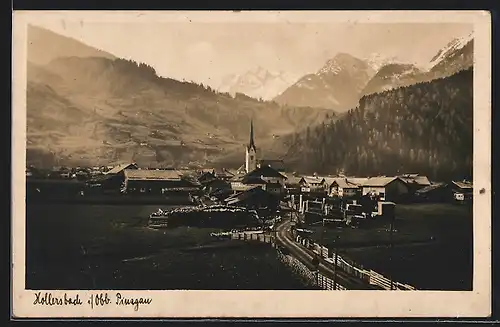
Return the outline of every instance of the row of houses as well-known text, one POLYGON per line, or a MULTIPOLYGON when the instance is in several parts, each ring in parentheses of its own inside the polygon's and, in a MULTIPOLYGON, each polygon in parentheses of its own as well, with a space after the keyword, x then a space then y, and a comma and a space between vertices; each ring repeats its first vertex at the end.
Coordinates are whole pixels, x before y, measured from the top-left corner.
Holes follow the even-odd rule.
POLYGON ((293 184, 287 181, 289 188, 293 190, 300 190, 301 193, 314 192, 322 192, 331 197, 339 197, 343 198, 364 196, 368 195, 388 201, 444 201, 452 199, 460 201, 466 201, 471 199, 473 190, 472 183, 468 181, 451 181, 450 183, 436 182, 431 182, 428 177, 417 174, 406 174, 397 176, 380 176, 364 178, 352 177, 330 177, 308 176, 299 178, 295 177, 293 184))
POLYGON ((136 163, 124 163, 113 167, 102 174, 93 177, 86 183, 92 187, 98 187, 105 192, 138 193, 151 193, 160 194, 171 191, 180 190, 191 192, 203 191, 207 194, 211 194, 222 197, 238 194, 256 188, 260 189, 270 194, 280 197, 286 194, 308 194, 312 195, 344 198, 357 197, 368 195, 388 201, 400 201, 410 198, 423 201, 443 201, 449 199, 451 193, 455 200, 464 201, 472 199, 472 183, 465 181, 452 181, 448 183, 433 183, 425 176, 417 174, 405 174, 397 176, 380 176, 364 178, 340 176, 302 176, 285 172, 282 162, 267 162, 261 161, 253 171, 221 169, 206 169, 197 171, 172 169, 141 169, 136 163))

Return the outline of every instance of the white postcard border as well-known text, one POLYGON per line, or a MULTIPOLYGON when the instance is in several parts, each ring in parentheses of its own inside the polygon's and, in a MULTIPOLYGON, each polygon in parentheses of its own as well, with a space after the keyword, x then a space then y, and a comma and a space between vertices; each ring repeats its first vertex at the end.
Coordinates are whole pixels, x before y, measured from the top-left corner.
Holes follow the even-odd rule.
POLYGON ((385 11, 327 12, 198 12, 27 12, 18 11, 13 16, 13 41, 12 176, 12 293, 13 317, 62 317, 148 317, 171 318, 248 317, 481 317, 490 315, 491 306, 491 132, 491 18, 489 13, 484 11, 407 11, 395 12, 385 11), (36 291, 25 289, 25 197, 26 125, 26 24, 44 20, 61 19, 95 21, 119 21, 150 22, 154 21, 233 22, 251 21, 274 22, 317 22, 324 21, 386 23, 409 22, 461 22, 474 24, 474 173, 474 265, 473 292, 452 291, 248 291, 49 291, 55 296, 79 296, 85 304, 80 306, 33 306, 36 291), (136 312, 132 306, 120 306, 112 305, 92 308, 85 303, 91 295, 107 292, 113 302, 118 292, 127 297, 152 298, 152 304, 140 306, 136 312))

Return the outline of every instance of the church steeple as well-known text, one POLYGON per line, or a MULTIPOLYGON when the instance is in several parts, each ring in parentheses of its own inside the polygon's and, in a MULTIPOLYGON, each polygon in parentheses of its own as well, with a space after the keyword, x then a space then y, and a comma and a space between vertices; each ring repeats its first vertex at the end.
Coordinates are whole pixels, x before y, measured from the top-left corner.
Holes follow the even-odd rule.
POLYGON ((254 141, 254 137, 253 124, 253 120, 251 120, 250 129, 250 140, 248 146, 249 149, 252 148, 255 150, 256 149, 254 141))
POLYGON ((246 148, 245 165, 246 171, 247 173, 257 168, 256 148, 254 140, 253 124, 253 120, 251 120, 250 129, 250 138, 249 143, 246 148))

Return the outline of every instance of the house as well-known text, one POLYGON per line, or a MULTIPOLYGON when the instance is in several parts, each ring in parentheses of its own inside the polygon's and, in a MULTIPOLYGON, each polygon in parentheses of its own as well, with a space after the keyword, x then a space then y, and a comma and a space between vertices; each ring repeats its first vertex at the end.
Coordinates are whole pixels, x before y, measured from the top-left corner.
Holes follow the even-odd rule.
POLYGON ((325 179, 321 177, 315 176, 306 176, 302 177, 299 183, 301 187, 301 192, 308 193, 325 192, 325 179))
POLYGON ((331 186, 336 179, 336 177, 325 176, 327 177, 323 177, 325 181, 324 185, 326 191, 328 194, 331 187, 331 186))
POLYGON ((456 201, 471 201, 473 197, 473 184, 468 181, 464 180, 462 181, 452 181, 451 185, 451 189, 453 193, 453 196, 456 201))
POLYGON ((302 177, 295 176, 291 175, 292 176, 287 176, 287 178, 285 181, 285 187, 289 194, 297 194, 301 192, 301 187, 300 183, 302 179, 302 177))
POLYGON ((258 187, 264 190, 267 190, 275 194, 282 194, 284 191, 284 184, 287 177, 283 175, 269 166, 263 166, 256 169, 239 178, 235 178, 231 180, 231 185, 232 189, 236 192, 241 191, 245 191, 253 188, 258 187))
POLYGON ((278 208, 280 200, 276 195, 266 191, 259 187, 254 187, 247 190, 240 192, 229 197, 224 201, 229 205, 238 206, 242 206, 251 209, 261 210, 266 209, 274 211, 278 208))
POLYGON ((454 198, 452 194, 450 184, 440 182, 438 183, 433 183, 430 185, 417 190, 415 193, 415 200, 418 202, 446 202, 454 198))
POLYGON ((202 183, 201 184, 205 192, 212 193, 218 190, 231 190, 231 185, 229 182, 218 179, 215 179, 202 183))
POLYGON ((214 176, 219 179, 224 181, 228 181, 235 176, 235 173, 232 172, 224 168, 220 169, 214 169, 213 172, 214 176))
POLYGON ((278 183, 284 186, 284 183, 287 178, 287 177, 276 170, 268 166, 265 166, 257 168, 255 170, 251 171, 244 176, 247 177, 259 177, 266 182, 271 183, 278 183))
POLYGON ((283 160, 279 159, 261 159, 263 160, 259 160, 259 162, 257 166, 258 167, 268 166, 278 171, 279 172, 284 172, 285 170, 285 165, 283 160))
POLYGON ((345 178, 336 178, 330 186, 328 194, 330 196, 345 197, 353 197, 359 195, 361 192, 360 185, 349 179, 344 177, 345 178))
POLYGON ((198 177, 198 181, 202 184, 208 183, 218 179, 215 177, 215 169, 214 171, 210 171, 202 172, 200 176, 198 177))
POLYGON ((408 187, 409 193, 413 194, 418 190, 431 185, 431 183, 428 178, 429 177, 417 174, 404 174, 399 176, 398 176, 402 181, 406 183, 407 187, 408 187))
POLYGON ((96 175, 94 174, 87 184, 100 187, 105 193, 119 193, 122 186, 125 180, 124 170, 137 170, 138 168, 137 164, 133 163, 122 163, 114 167, 105 174, 96 175))
POLYGON ((122 188, 122 192, 127 193, 161 194, 170 191, 176 191, 195 192, 199 191, 200 187, 199 183, 191 179, 184 177, 181 171, 173 170, 150 170, 124 169, 124 175, 125 179, 122 188))
POLYGON ((373 177, 369 178, 363 183, 362 188, 362 195, 369 195, 373 196, 378 197, 382 200, 387 201, 396 201, 401 198, 408 194, 409 190, 405 182, 398 177, 391 177, 382 176, 378 177, 373 177))
POLYGON ((119 174, 125 170, 126 169, 130 170, 134 169, 138 169, 138 165, 135 163, 123 163, 118 165, 117 165, 107 172, 106 175, 114 175, 119 174))

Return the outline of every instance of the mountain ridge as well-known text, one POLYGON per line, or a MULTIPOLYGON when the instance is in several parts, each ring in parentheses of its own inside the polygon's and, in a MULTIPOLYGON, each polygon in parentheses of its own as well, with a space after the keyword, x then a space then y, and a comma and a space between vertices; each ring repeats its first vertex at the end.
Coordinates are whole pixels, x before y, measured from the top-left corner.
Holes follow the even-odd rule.
POLYGON ((237 148, 247 140, 249 120, 254 119, 257 136, 263 139, 292 132, 302 124, 311 124, 322 120, 328 114, 332 114, 331 110, 321 109, 283 107, 271 102, 264 102, 241 95, 233 97, 213 91, 209 87, 157 76, 155 70, 148 65, 122 59, 66 57, 55 59, 43 67, 31 63, 28 67, 28 141, 29 158, 35 160, 32 149, 39 154, 46 148, 57 157, 66 162, 109 162, 133 160, 144 165, 201 165, 209 159, 237 148), (80 127, 74 126, 75 121, 64 112, 71 107, 72 117, 79 117, 80 127), (68 123, 72 127, 60 129, 68 123))
POLYGON ((374 73, 373 69, 365 62, 355 57, 345 53, 339 53, 333 58, 327 61, 316 73, 305 75, 273 100, 281 104, 306 106, 328 108, 341 112, 349 109, 356 105, 358 98, 358 92, 363 88, 374 73))

